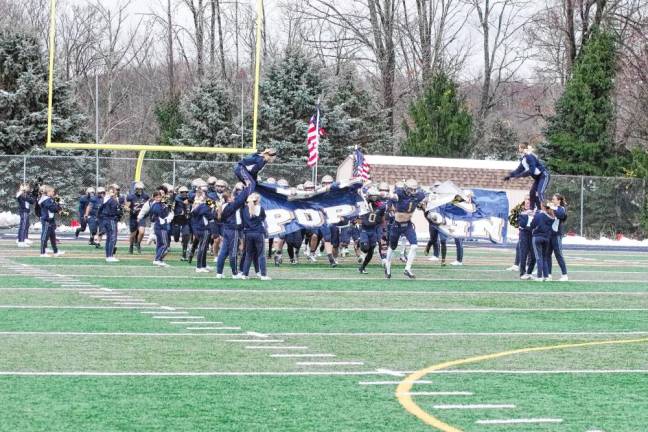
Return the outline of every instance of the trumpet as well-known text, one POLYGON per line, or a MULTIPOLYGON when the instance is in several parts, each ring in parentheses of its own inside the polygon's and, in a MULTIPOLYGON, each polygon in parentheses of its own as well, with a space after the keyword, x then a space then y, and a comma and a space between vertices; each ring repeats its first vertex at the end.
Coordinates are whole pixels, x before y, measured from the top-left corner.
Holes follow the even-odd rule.
POLYGON ((511 225, 515 228, 519 228, 518 219, 519 215, 524 211, 525 203, 526 202, 521 202, 512 209, 509 215, 509 216, 508 220, 510 225, 511 225))
POLYGON ((219 206, 220 205, 220 201, 213 200, 209 198, 208 197, 205 201, 205 203, 208 207, 215 208, 219 206))
POLYGON ((63 217, 67 217, 71 215, 71 211, 65 207, 65 204, 61 197, 57 195, 52 198, 54 202, 60 206, 61 208, 61 212, 60 210, 59 215, 63 217))

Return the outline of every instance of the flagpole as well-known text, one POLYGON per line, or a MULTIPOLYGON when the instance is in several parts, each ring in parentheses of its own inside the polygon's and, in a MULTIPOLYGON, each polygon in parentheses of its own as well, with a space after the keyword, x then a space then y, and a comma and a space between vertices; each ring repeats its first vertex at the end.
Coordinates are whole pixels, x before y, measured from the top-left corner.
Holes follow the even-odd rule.
POLYGON ((316 108, 317 112, 316 113, 316 132, 317 148, 318 156, 315 162, 315 165, 313 169, 313 183, 317 186, 317 176, 319 157, 320 132, 320 97, 318 97, 316 108))

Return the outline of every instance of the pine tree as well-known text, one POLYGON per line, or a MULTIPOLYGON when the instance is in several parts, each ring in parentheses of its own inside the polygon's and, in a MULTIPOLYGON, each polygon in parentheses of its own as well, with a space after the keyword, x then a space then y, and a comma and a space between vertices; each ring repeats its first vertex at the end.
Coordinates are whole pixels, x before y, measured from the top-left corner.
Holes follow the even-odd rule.
POLYGON ((323 114, 323 126, 326 131, 329 148, 328 157, 321 163, 333 165, 338 165, 351 153, 356 145, 360 145, 366 154, 383 154, 391 149, 390 139, 384 116, 372 101, 368 92, 358 87, 356 78, 352 70, 348 70, 340 76, 331 99, 326 102, 323 114))
POLYGON ((403 121, 403 125, 406 135, 406 139, 401 149, 402 155, 415 156, 460 157, 467 155, 471 134, 472 118, 465 105, 463 98, 459 95, 457 84, 449 77, 443 73, 438 73, 432 77, 429 85, 422 96, 411 104, 409 110, 410 122, 403 121))
POLYGON ((519 141, 517 132, 507 122, 500 119, 495 119, 489 129, 487 139, 488 147, 484 153, 475 155, 473 156, 480 157, 491 158, 497 160, 513 160, 517 159, 517 145, 519 141))
POLYGON ((183 123, 183 119, 180 107, 180 99, 176 96, 172 96, 172 97, 158 101, 155 106, 154 112, 159 129, 158 145, 171 145, 173 139, 177 139, 179 136, 179 130, 183 123))
POLYGON ((612 97, 616 72, 616 46, 613 34, 595 28, 573 67, 571 78, 567 83, 563 94, 556 104, 556 113, 549 121, 546 133, 547 138, 546 155, 550 169, 556 173, 567 174, 602 175, 622 175, 622 167, 625 163, 625 155, 614 146, 613 138, 614 134, 615 112, 612 97))
POLYGON ((170 139, 173 144, 178 145, 209 147, 231 147, 237 145, 236 136, 236 127, 233 123, 233 113, 234 109, 231 97, 215 77, 210 76, 197 86, 189 96, 183 99, 181 106, 181 114, 184 120, 178 131, 179 137, 170 139))
MULTIPOLYGON (((18 154, 44 145, 46 139, 48 80, 43 53, 36 38, 27 34, 2 31, 0 35, 0 153, 11 154, 18 154)), ((84 129, 86 118, 80 112, 67 83, 55 82, 53 102, 52 140, 60 142, 79 142, 89 139, 84 129)))
MULTIPOLYGON (((259 147, 273 147, 277 149, 282 162, 306 162, 306 139, 308 127, 308 121, 315 112, 316 103, 323 90, 322 82, 310 63, 301 52, 294 50, 288 50, 282 59, 270 66, 266 78, 261 85, 259 147)), ((322 139, 320 145, 320 155, 322 159, 327 160, 329 149, 329 145, 327 139, 322 139)))

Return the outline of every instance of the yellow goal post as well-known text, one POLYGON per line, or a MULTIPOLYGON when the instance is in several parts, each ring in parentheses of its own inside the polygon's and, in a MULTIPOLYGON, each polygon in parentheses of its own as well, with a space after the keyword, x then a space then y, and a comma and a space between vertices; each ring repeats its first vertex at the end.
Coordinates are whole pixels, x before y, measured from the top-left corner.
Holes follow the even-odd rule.
POLYGON ((85 143, 70 143, 52 142, 53 91, 56 24, 56 0, 50 0, 49 54, 48 75, 48 102, 46 140, 45 147, 49 149, 84 150, 136 151, 140 152, 136 168, 135 181, 140 180, 145 151, 166 152, 207 153, 245 154, 257 152, 257 140, 259 93, 261 50, 261 33, 263 14, 263 0, 257 0, 256 7, 256 37, 255 72, 253 114, 252 146, 247 148, 209 147, 175 146, 136 144, 107 144, 85 143))

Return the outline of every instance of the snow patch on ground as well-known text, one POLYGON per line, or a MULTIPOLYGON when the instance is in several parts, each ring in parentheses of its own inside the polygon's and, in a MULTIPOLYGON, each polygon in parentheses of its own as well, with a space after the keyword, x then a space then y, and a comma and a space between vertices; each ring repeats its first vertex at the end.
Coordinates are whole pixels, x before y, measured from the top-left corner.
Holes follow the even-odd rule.
POLYGON ((0 228, 9 228, 11 227, 18 226, 20 222, 20 218, 18 215, 10 213, 11 212, 0 212, 0 228))
POLYGON ((579 236, 565 236, 563 239, 563 245, 584 245, 607 246, 621 246, 644 247, 648 247, 648 239, 638 240, 627 238, 622 236, 618 239, 614 239, 603 237, 599 239, 589 239, 579 236))

